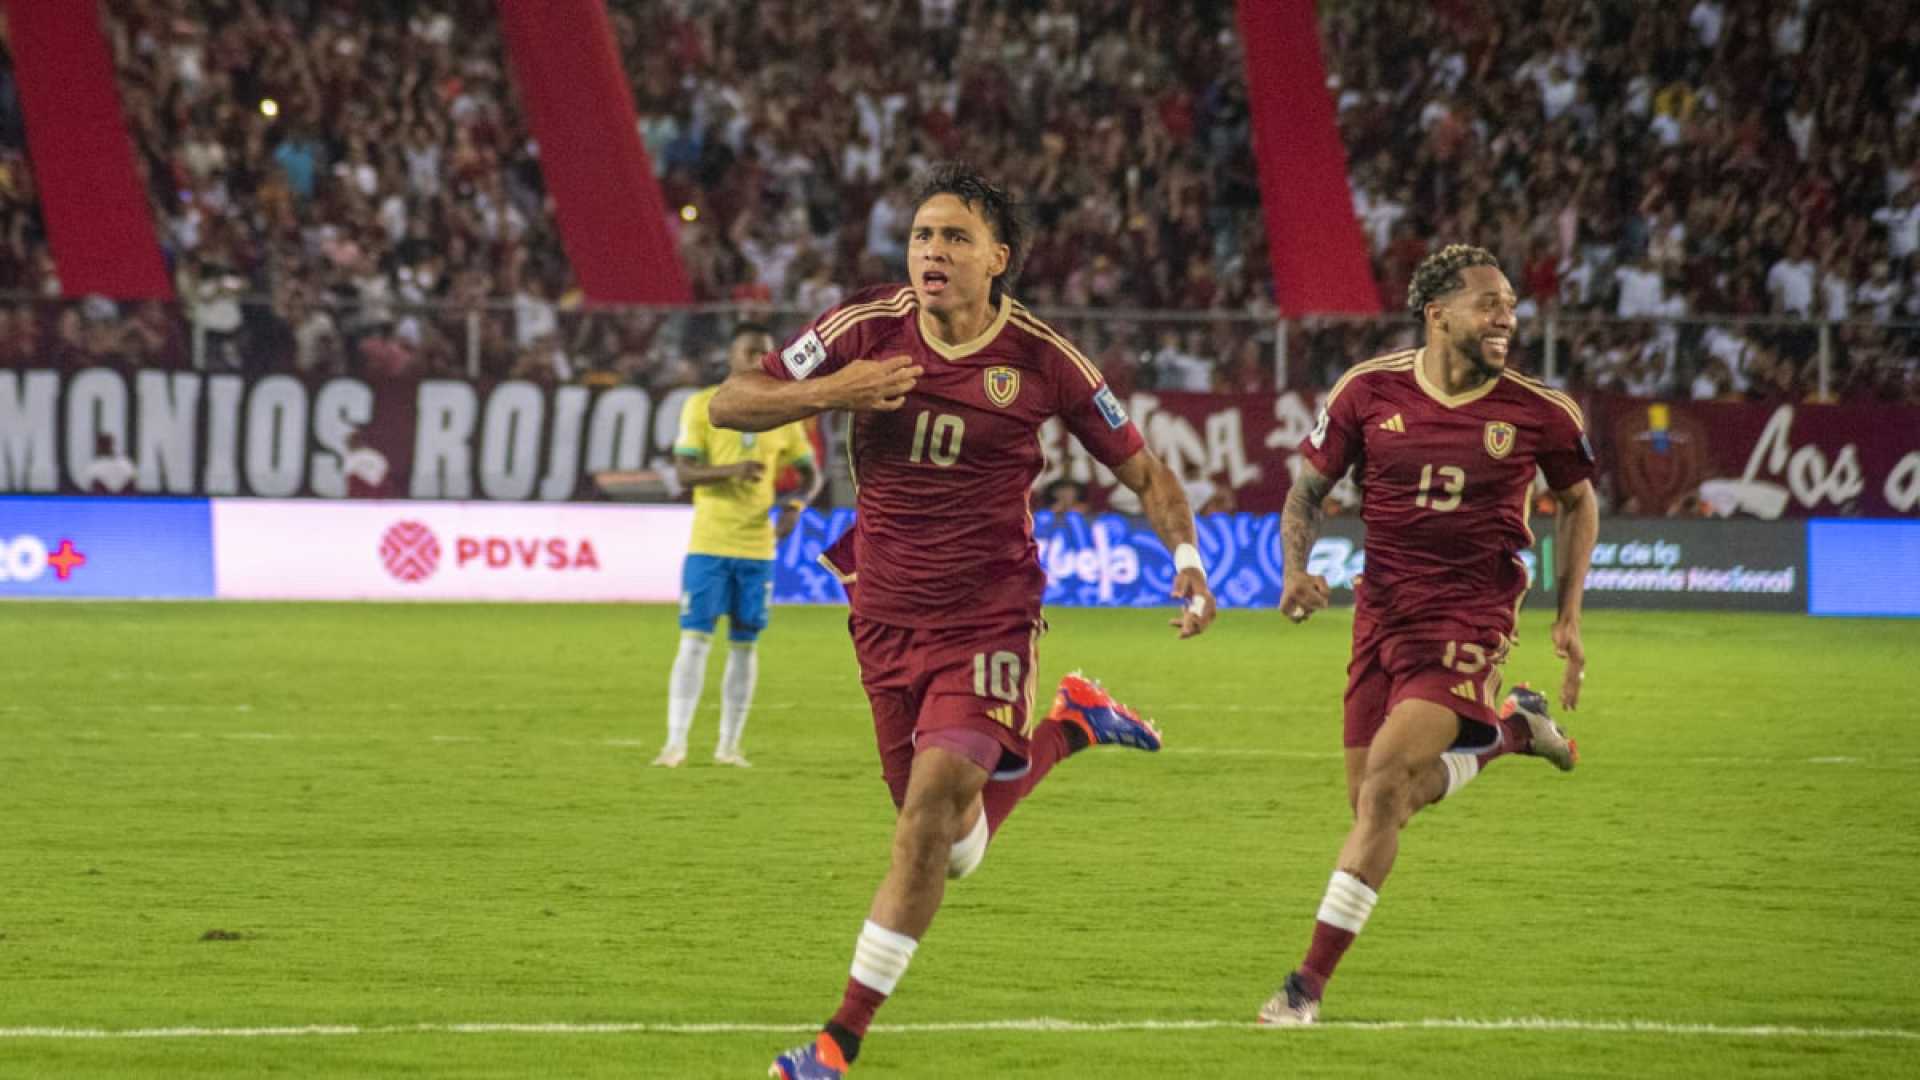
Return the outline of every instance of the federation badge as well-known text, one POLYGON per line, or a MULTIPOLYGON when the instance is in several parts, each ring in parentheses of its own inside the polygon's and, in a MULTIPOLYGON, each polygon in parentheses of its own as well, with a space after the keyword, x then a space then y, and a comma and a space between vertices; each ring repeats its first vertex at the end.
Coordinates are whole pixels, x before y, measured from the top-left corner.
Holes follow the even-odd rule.
POLYGON ((1017 369, 1004 366, 995 366, 984 371, 984 384, 986 395, 995 406, 1004 408, 1012 404, 1018 396, 1020 379, 1017 369))
POLYGON ((1128 415, 1109 385, 1102 384, 1094 396, 1094 401, 1101 414, 1111 428, 1117 429, 1128 423, 1128 415))
POLYGON ((1486 423, 1484 434, 1484 446, 1489 455, 1496 459, 1502 459, 1508 456, 1514 447, 1516 439, 1516 429, 1512 424, 1495 421, 1486 423))

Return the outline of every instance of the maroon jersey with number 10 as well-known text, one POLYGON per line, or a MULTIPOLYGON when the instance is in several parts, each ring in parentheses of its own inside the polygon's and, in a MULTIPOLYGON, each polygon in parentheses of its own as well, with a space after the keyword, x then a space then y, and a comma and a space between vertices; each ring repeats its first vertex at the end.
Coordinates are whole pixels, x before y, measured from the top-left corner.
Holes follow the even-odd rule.
POLYGON ((1594 474, 1594 464, 1580 409, 1568 396, 1510 370, 1465 393, 1450 396, 1424 376, 1417 348, 1383 356, 1355 365, 1332 387, 1314 430, 1299 448, 1316 470, 1337 481, 1351 466, 1362 491, 1362 517, 1366 527, 1364 568, 1358 593, 1358 618, 1389 633, 1432 639, 1510 638, 1527 575, 1518 554, 1534 543, 1528 520, 1536 466, 1554 490, 1570 488, 1594 474))
POLYGON ((776 379, 797 380, 828 375, 854 360, 908 356, 925 371, 900 410, 853 414, 849 452, 858 493, 852 567, 833 559, 842 576, 855 575, 851 610, 860 617, 896 626, 926 628, 988 625, 1038 618, 1046 581, 1031 530, 1030 487, 1045 463, 1037 431, 1057 415, 1097 460, 1113 468, 1143 448, 1144 442, 1095 366, 1069 342, 1009 297, 1003 296, 988 327, 973 341, 953 347, 939 341, 924 324, 911 286, 887 286, 862 291, 819 318, 782 349, 763 358, 763 369, 776 379))

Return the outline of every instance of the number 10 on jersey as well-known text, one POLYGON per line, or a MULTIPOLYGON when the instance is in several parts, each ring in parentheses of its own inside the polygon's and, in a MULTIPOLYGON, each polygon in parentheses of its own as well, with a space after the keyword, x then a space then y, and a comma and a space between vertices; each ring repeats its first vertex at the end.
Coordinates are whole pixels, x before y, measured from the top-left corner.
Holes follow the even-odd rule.
POLYGON ((964 419, 952 414, 936 414, 923 410, 917 416, 909 457, 910 462, 918 464, 929 460, 938 467, 949 467, 957 463, 964 435, 964 419))

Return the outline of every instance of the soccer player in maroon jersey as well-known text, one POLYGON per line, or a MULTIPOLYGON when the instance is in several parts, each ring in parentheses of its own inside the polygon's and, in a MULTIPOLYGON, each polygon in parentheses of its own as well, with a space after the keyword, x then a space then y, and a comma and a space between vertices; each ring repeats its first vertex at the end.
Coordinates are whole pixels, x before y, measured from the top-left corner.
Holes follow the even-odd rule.
POLYGON ((1022 225, 1006 193, 962 166, 939 166, 921 183, 909 236, 909 283, 860 291, 763 361, 762 372, 731 375, 710 403, 713 424, 762 431, 828 409, 852 410, 849 453, 859 494, 854 528, 822 558, 850 586, 850 632, 874 718, 884 777, 898 812, 890 865, 859 938, 841 1006, 814 1041, 777 1057, 768 1074, 788 1080, 835 1080, 854 1061, 873 1014, 894 988, 941 902, 946 880, 972 871, 1005 816, 1062 757, 1095 742, 1158 749, 1159 734, 1087 680, 1069 675, 1045 721, 1033 715, 1035 656, 1045 578, 1032 534, 1029 489, 1044 464, 1038 429, 1055 416, 1139 498, 1147 519, 1175 558, 1180 638, 1204 632, 1216 610, 1197 552, 1192 514, 1178 479, 1154 456, 1093 363, 1015 299, 1008 290, 1022 250, 1022 225))
POLYGON ((1528 573, 1518 554, 1533 544, 1527 516, 1536 468, 1543 473, 1557 503, 1558 610, 1551 641, 1566 664, 1560 703, 1570 711, 1577 705, 1585 659, 1580 636, 1583 586, 1597 532, 1593 458, 1579 407, 1565 395, 1506 367, 1515 325, 1515 294, 1490 252, 1451 244, 1419 264, 1409 289, 1408 307, 1425 321, 1424 345, 1357 364, 1336 383, 1301 450, 1305 462, 1283 509, 1284 584, 1280 605, 1298 623, 1328 604, 1328 583, 1306 569, 1328 491, 1352 467, 1362 491, 1366 570, 1357 581, 1353 645, 1344 713, 1346 773, 1354 821, 1325 894, 1306 957, 1258 1014, 1261 1024, 1313 1024, 1334 966, 1364 925, 1396 857, 1399 832, 1416 811, 1453 794, 1493 758, 1509 753, 1534 754, 1568 771, 1578 758, 1575 746, 1549 717, 1545 698, 1521 685, 1499 707, 1500 669, 1512 646, 1528 573))

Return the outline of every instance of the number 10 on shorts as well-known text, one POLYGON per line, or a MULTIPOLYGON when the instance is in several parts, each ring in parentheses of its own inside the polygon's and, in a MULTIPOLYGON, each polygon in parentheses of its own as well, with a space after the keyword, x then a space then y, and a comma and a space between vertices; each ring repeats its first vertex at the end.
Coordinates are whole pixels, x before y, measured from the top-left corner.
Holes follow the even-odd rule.
MULTIPOLYGON (((975 696, 980 698, 997 700, 1011 704, 1019 701, 1022 682, 1022 658, 1014 652, 1002 651, 976 653, 973 659, 975 696)), ((1011 728, 1014 721, 1014 710, 1010 707, 989 708, 988 715, 1000 723, 1011 728)))

